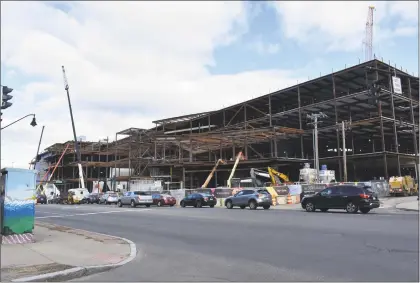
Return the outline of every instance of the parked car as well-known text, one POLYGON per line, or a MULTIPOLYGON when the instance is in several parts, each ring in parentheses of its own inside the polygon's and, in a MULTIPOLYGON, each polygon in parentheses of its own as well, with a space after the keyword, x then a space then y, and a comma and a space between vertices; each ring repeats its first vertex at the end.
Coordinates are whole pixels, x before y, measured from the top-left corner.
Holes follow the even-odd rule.
POLYGON ((187 196, 183 199, 182 199, 180 203, 181 207, 192 206, 197 207, 195 208, 200 208, 203 206, 208 206, 212 208, 217 204, 217 200, 213 195, 206 193, 194 193, 187 196))
POLYGON ((99 193, 91 193, 86 197, 86 201, 88 204, 92 204, 94 203, 99 204, 100 197, 99 193))
POLYGON ((81 204, 86 202, 86 198, 85 197, 89 195, 89 191, 85 188, 76 188, 74 189, 70 189, 67 191, 73 195, 73 198, 72 203, 74 203, 81 204))
POLYGON ((168 205, 172 207, 173 206, 176 204, 176 199, 172 196, 168 194, 152 194, 153 204, 159 206, 159 207, 162 206, 168 205))
POLYGON ((118 202, 118 206, 121 207, 124 205, 130 205, 131 207, 135 207, 138 205, 145 205, 146 207, 150 207, 153 202, 152 196, 149 192, 137 191, 132 191, 134 192, 129 191, 129 192, 124 193, 124 195, 119 198, 118 202))
POLYGON ((113 192, 108 192, 104 194, 103 194, 101 198, 99 199, 99 203, 102 204, 102 203, 107 204, 117 204, 119 199, 117 194, 113 192))
POLYGON ((272 204, 272 197, 267 191, 263 190, 244 189, 232 196, 226 198, 225 203, 226 208, 231 209, 236 206, 244 210, 248 205, 253 211, 259 207, 263 207, 265 209, 269 209, 272 204))
POLYGON ((323 213, 331 209, 343 209, 350 213, 356 213, 359 211, 365 214, 369 212, 372 209, 380 207, 380 203, 376 194, 368 188, 348 185, 342 185, 338 186, 331 186, 319 192, 312 196, 305 197, 301 202, 302 208, 309 212, 313 212, 319 208, 323 213))
POLYGON ((42 204, 47 204, 47 197, 43 194, 39 194, 36 196, 37 202, 37 203, 42 204))

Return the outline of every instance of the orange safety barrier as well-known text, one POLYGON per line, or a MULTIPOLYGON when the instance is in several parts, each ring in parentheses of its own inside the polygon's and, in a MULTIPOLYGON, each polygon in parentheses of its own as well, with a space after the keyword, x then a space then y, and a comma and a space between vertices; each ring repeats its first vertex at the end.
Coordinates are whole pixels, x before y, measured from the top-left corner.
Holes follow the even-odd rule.
POLYGON ((292 199, 290 193, 287 195, 287 204, 292 204, 292 199))

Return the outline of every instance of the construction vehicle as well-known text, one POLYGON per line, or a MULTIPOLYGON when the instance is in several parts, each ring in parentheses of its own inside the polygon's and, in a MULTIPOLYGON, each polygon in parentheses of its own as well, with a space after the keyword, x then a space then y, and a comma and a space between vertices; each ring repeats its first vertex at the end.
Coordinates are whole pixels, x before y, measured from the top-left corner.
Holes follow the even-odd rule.
POLYGON ((271 179, 272 186, 277 186, 283 183, 279 180, 281 179, 285 182, 282 182, 286 184, 291 184, 290 180, 289 180, 288 176, 282 173, 277 171, 274 169, 270 167, 268 167, 268 173, 271 179))
POLYGON ((79 172, 79 181, 80 187, 81 189, 85 189, 85 185, 82 166, 81 163, 81 153, 78 140, 77 139, 76 131, 74 121, 71 103, 70 97, 68 80, 66 74, 64 66, 62 66, 62 72, 64 84, 64 88, 66 92, 68 101, 70 115, 72 126, 74 141, 74 148, 77 160, 79 172))
POLYGON ((277 171, 269 166, 268 168, 268 172, 254 168, 251 168, 250 173, 250 178, 242 179, 238 179, 239 181, 234 183, 239 187, 267 187, 278 186, 282 184, 291 184, 291 183, 287 175, 277 171), (272 182, 263 181, 258 177, 262 177, 266 179, 272 182))
MULTIPOLYGON (((239 162, 241 159, 245 159, 244 158, 241 150, 238 154, 230 175, 227 181, 227 187, 230 188, 235 187, 237 186, 232 186, 232 183, 233 177, 239 162)), ((235 183, 236 184, 239 179, 234 179, 235 183)))
POLYGON ((205 182, 204 183, 201 187, 202 188, 207 188, 207 187, 213 176, 216 170, 220 163, 221 164, 226 164, 226 162, 221 159, 219 159, 216 163, 212 170, 208 176, 205 182))
POLYGON ((394 176, 389 178, 390 194, 392 196, 401 195, 406 196, 410 195, 414 195, 418 192, 418 188, 414 183, 414 179, 410 176, 394 176))

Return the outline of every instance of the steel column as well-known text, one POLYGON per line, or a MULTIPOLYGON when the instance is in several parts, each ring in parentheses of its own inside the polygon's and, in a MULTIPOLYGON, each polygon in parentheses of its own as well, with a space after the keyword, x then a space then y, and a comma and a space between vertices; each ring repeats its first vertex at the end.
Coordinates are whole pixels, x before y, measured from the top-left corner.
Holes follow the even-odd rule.
POLYGON ((269 124, 271 128, 272 126, 272 110, 271 99, 271 95, 270 93, 268 97, 269 99, 269 124))
MULTIPOLYGON (((301 101, 300 92, 300 88, 298 85, 297 89, 298 93, 298 99, 299 117, 299 126, 302 131, 302 125, 301 108, 301 101)), ((303 160, 304 156, 304 148, 303 139, 303 135, 300 135, 300 139, 301 153, 301 157, 303 160)))
POLYGON ((410 101, 410 109, 411 121, 413 125, 413 144, 414 152, 416 157, 415 164, 416 178, 418 181, 419 175, 417 162, 419 157, 418 156, 419 152, 418 151, 417 143, 417 139, 415 127, 416 123, 415 122, 413 106, 412 97, 411 82, 410 78, 407 79, 408 83, 408 89, 410 101))
MULTIPOLYGON (((331 74, 332 80, 333 92, 334 104, 335 122, 337 125, 338 123, 338 119, 337 104, 336 89, 335 82, 334 73, 331 74)), ((336 131, 336 140, 337 156, 340 157, 340 149, 339 151, 340 145, 340 136, 339 131, 336 131)), ((342 168, 341 163, 342 162, 338 161, 339 173, 340 179, 344 178, 343 177, 342 172, 342 168)), ((339 160, 341 159, 339 158, 337 159, 339 160)))
MULTIPOLYGON (((393 118, 394 141, 397 155, 397 168, 398 176, 401 176, 401 168, 399 152, 399 148, 397 132, 396 119, 395 115, 394 96, 394 89, 392 83, 392 77, 393 76, 389 75, 389 88, 391 91, 391 106, 393 118)), ((389 71, 391 72, 390 68, 389 71)), ((394 71, 395 73, 395 68, 394 71)))

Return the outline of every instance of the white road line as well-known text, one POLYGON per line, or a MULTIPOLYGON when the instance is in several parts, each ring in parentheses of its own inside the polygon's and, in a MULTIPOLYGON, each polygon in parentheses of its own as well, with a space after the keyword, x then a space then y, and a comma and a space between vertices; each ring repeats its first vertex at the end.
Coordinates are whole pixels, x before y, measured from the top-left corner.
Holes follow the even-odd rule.
POLYGON ((60 213, 53 212, 41 211, 36 211, 37 213, 48 214, 59 215, 63 215, 60 213))
MULTIPOLYGON (((90 215, 105 214, 116 213, 125 212, 129 212, 129 210, 119 210, 115 211, 97 212, 88 213, 84 213, 68 215, 55 215, 47 216, 35 217, 35 219, 55 218, 71 217, 78 216, 90 215)), ((143 211, 148 211, 151 209, 143 209, 145 210, 140 210, 143 211)))

